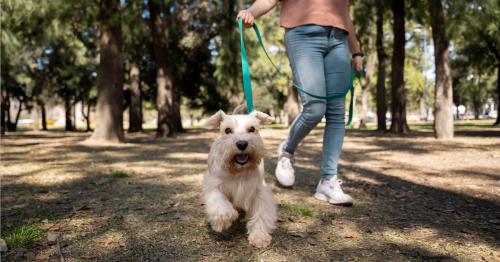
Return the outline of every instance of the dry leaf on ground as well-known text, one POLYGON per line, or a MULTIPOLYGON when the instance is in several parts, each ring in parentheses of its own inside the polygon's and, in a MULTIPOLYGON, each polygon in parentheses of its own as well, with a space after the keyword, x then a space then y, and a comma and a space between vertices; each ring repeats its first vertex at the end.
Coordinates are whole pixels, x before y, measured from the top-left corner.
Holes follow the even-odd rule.
POLYGON ((316 245, 317 243, 315 240, 311 238, 307 238, 307 242, 312 245, 316 245))
POLYGON ((321 240, 326 241, 328 240, 328 236, 322 235, 321 238, 321 240))
POLYGON ((45 255, 40 254, 38 255, 33 259, 40 260, 42 260, 49 259, 50 255, 43 254, 45 255))
POLYGON ((236 242, 232 242, 228 244, 227 247, 230 248, 234 247, 236 244, 236 242))
POLYGON ((92 256, 94 255, 90 256, 80 256, 80 258, 89 259, 98 258, 98 256, 92 256))
POLYGON ((43 229, 46 230, 50 229, 50 228, 54 227, 55 224, 51 224, 53 223, 44 225, 43 229))
POLYGON ((445 248, 446 251, 451 252, 452 250, 452 248, 448 245, 446 245, 445 248))
POLYGON ((344 238, 357 238, 359 237, 359 233, 357 231, 353 231, 344 236, 344 238))

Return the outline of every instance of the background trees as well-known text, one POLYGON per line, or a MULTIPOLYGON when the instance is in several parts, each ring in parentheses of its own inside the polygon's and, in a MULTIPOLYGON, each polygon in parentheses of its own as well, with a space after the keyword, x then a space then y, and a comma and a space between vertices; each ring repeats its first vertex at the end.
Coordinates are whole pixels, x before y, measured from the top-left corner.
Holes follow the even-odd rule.
MULTIPOLYGON (((190 119, 190 123, 219 109, 229 110, 244 102, 241 74, 239 34, 235 17, 239 10, 248 6, 252 1, 228 0, 207 1, 189 0, 154 0, 145 2, 108 0, 93 1, 54 0, 46 2, 33 2, 2 1, 2 97, 1 122, 2 132, 16 130, 18 120, 24 111, 35 121, 34 130, 47 128, 46 109, 59 105, 64 108, 65 130, 76 130, 76 115, 83 114, 88 131, 94 127, 90 122, 94 116, 98 119, 91 139, 123 141, 123 114, 128 120, 128 132, 141 131, 146 114, 156 108, 157 137, 168 137, 183 131, 182 121, 190 119)), ((442 139, 453 138, 453 123, 451 119, 451 103, 466 104, 480 119, 486 104, 498 107, 500 88, 500 25, 499 2, 491 0, 464 0, 446 4, 439 0, 352 0, 350 8, 361 47, 365 54, 365 70, 361 88, 356 90, 355 114, 360 116, 359 128, 365 127, 376 110, 378 130, 387 130, 385 114, 390 115, 390 130, 399 133, 408 132, 408 115, 421 121, 436 119, 434 125, 436 137, 442 139), (427 116, 427 99, 434 114, 427 116), (426 101, 426 77, 430 91, 426 101)), ((253 30, 245 30, 244 35, 250 63, 256 108, 276 116, 276 122, 290 124, 301 110, 300 99, 296 90, 279 76, 260 49, 253 30)), ((266 48, 279 68, 288 78, 293 79, 284 48, 284 30, 278 23, 280 5, 258 21, 266 48)))

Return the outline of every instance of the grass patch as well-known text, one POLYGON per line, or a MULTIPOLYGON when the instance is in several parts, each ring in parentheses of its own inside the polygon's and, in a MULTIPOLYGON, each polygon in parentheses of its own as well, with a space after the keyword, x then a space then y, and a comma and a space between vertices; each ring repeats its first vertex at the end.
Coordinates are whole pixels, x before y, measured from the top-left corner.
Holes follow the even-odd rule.
POLYGON ((305 206, 295 206, 283 205, 279 208, 283 211, 297 214, 298 215, 307 216, 311 217, 315 215, 315 211, 305 206))
POLYGON ((117 178, 123 178, 130 177, 131 175, 127 173, 120 171, 115 171, 110 174, 110 177, 117 178))
POLYGON ((40 224, 34 225, 30 225, 24 224, 20 227, 17 227, 11 230, 6 231, 1 233, 3 233, 1 238, 5 240, 10 249, 22 247, 28 248, 32 246, 35 241, 41 238, 44 234, 40 228, 40 224))

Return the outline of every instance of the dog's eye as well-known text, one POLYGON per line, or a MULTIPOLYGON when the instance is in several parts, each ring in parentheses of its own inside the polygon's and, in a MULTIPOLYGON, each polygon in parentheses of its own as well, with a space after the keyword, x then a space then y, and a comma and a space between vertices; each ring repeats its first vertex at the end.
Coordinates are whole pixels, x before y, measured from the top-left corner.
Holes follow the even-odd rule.
POLYGON ((226 128, 228 129, 225 129, 225 133, 228 134, 230 134, 232 132, 230 128, 226 128))
POLYGON ((248 131, 250 133, 254 133, 255 132, 255 128, 253 126, 249 128, 248 131))

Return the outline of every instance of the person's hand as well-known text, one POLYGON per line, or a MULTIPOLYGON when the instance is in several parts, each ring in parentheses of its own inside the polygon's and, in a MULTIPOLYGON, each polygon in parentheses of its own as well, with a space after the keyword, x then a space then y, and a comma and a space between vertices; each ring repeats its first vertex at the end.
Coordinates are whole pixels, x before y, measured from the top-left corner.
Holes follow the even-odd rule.
POLYGON ((243 10, 238 13, 236 20, 238 23, 239 18, 242 17, 242 26, 245 28, 250 28, 253 26, 255 17, 254 18, 254 14, 251 11, 247 10, 243 10))
POLYGON ((354 58, 352 62, 353 66, 353 67, 356 73, 358 73, 363 69, 362 58, 361 56, 358 56, 354 57, 354 58))

